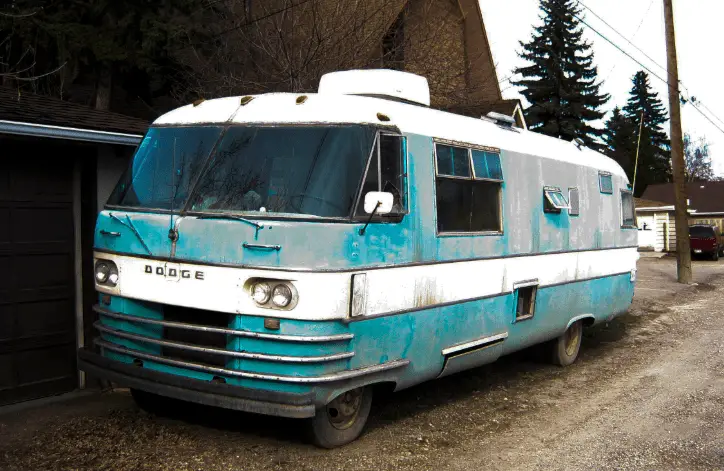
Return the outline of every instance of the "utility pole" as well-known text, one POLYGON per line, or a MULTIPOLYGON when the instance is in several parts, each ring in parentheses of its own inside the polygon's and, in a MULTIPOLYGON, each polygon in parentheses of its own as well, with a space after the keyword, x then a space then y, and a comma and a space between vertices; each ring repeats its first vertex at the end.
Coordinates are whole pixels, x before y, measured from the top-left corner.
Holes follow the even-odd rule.
POLYGON ((679 90, 678 65, 676 47, 672 0, 664 0, 664 8, 667 52, 668 82, 670 109, 670 128, 671 150, 675 197, 675 213, 677 252, 677 274, 679 283, 690 284, 692 279, 690 241, 689 237, 688 210, 685 181, 685 167, 683 153, 683 144, 679 90))

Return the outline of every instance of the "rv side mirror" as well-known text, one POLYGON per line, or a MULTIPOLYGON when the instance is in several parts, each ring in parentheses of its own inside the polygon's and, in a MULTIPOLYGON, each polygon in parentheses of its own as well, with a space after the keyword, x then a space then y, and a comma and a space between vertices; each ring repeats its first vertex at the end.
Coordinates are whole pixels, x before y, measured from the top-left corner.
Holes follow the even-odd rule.
POLYGON ((364 206, 365 213, 370 214, 374 212, 377 214, 388 214, 392 212, 394 199, 393 194, 386 192, 369 192, 365 195, 364 206), (375 211, 376 206, 377 210, 375 211))

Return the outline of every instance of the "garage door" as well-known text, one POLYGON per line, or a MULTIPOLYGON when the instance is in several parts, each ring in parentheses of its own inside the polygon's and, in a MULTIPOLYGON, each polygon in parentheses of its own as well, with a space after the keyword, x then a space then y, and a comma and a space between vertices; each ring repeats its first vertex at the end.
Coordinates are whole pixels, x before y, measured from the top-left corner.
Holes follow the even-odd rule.
POLYGON ((37 143, 7 140, 0 137, 0 146, 4 150, 0 154, 0 405, 51 395, 71 390, 76 387, 74 301, 74 256, 72 200, 72 165, 67 156, 57 155, 57 148, 40 148, 37 143))

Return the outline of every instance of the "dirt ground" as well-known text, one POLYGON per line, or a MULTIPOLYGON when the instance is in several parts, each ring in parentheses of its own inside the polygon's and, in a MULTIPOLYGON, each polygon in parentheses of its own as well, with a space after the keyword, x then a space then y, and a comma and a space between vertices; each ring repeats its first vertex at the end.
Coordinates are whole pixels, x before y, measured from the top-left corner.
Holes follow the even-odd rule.
POLYGON ((564 370, 537 361, 531 350, 507 357, 494 364, 375 399, 367 432, 355 443, 333 451, 319 450, 303 442, 300 422, 185 405, 170 417, 155 417, 137 409, 126 390, 94 394, 45 405, 0 411, 0 470, 319 470, 620 469, 724 469, 724 263, 695 262, 697 287, 676 285, 674 259, 641 259, 635 303, 629 313, 608 324, 586 330, 579 362, 564 370))

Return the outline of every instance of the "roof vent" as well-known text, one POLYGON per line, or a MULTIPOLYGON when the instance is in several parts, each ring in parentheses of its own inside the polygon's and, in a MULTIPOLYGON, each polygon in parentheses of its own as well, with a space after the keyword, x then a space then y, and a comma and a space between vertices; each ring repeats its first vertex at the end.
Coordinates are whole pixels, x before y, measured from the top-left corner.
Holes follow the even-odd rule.
POLYGON ((430 105, 430 94, 427 79, 421 76, 405 72, 383 69, 373 70, 354 70, 328 73, 321 77, 318 93, 322 95, 357 95, 386 98, 428 106, 430 105))
POLYGON ((504 127, 508 127, 512 128, 516 123, 514 118, 500 113, 493 112, 489 112, 486 117, 492 120, 497 124, 504 127))

